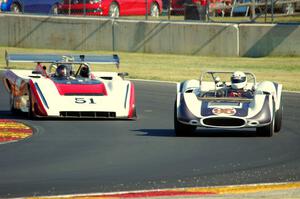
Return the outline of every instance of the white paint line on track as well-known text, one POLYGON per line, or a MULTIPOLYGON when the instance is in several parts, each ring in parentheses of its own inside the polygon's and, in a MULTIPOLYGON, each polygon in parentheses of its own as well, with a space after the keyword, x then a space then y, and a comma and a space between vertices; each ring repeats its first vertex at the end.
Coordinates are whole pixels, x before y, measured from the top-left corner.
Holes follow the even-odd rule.
MULTIPOLYGON (((139 79, 130 79, 128 80, 137 81, 147 82, 160 83, 175 84, 179 83, 181 82, 167 81, 159 80, 155 80, 139 79)), ((293 93, 300 94, 300 91, 295 91, 283 90, 283 92, 288 93, 293 93)))
POLYGON ((140 79, 130 79, 128 80, 137 81, 148 82, 159 83, 174 84, 176 84, 180 82, 168 81, 158 80, 154 80, 140 79))

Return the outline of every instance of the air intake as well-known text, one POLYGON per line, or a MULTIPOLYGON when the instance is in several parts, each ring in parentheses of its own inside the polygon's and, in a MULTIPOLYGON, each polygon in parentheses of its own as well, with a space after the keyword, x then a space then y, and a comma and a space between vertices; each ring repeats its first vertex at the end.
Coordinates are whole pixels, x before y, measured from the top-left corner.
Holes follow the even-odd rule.
POLYGON ((216 127, 241 127, 245 125, 245 120, 239 118, 221 117, 212 117, 210 118, 206 118, 202 121, 205 126, 216 127))
POLYGON ((61 117, 72 118, 114 118, 116 117, 116 113, 114 112, 87 112, 71 111, 64 111, 60 112, 60 114, 61 117))

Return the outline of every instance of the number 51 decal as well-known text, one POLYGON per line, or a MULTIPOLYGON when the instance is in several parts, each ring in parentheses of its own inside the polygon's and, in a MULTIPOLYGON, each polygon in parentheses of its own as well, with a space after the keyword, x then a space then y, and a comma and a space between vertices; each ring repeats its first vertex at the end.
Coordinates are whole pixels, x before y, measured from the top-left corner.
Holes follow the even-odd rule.
POLYGON ((86 104, 84 103, 93 104, 97 104, 93 101, 95 100, 92 98, 87 99, 83 98, 75 98, 75 103, 80 104, 86 104))

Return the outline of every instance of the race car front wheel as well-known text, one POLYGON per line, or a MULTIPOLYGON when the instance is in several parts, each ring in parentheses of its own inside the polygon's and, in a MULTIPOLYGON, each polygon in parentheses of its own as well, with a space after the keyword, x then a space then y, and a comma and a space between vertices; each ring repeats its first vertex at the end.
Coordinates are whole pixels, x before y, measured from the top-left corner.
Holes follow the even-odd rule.
POLYGON ((272 121, 269 125, 261 127, 257 127, 256 131, 258 135, 268 137, 272 137, 274 133, 275 120, 273 118, 272 121))
POLYGON ((275 127, 275 122, 276 118, 274 108, 275 110, 275 104, 273 100, 273 117, 270 123, 270 124, 267 125, 262 127, 257 127, 256 131, 258 135, 264 136, 267 137, 272 137, 274 133, 275 127))
POLYGON ((176 136, 180 137, 185 136, 191 136, 193 134, 197 127, 196 126, 184 124, 178 121, 177 116, 177 103, 175 100, 174 111, 174 129, 176 136))
POLYGON ((282 103, 280 103, 280 107, 279 108, 275 113, 275 127, 274 131, 277 132, 279 132, 281 130, 282 122, 283 107, 282 103))

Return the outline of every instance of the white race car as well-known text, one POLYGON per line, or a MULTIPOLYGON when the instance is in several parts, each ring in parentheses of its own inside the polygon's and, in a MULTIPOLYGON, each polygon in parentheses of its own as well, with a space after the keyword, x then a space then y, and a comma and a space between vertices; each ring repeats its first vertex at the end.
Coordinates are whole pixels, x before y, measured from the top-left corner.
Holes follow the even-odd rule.
POLYGON ((245 86, 241 89, 236 89, 231 81, 221 81, 221 78, 229 79, 235 72, 218 72, 210 71, 202 74, 199 80, 188 80, 177 84, 177 94, 174 111, 174 127, 177 136, 189 135, 194 132, 197 127, 202 127, 226 129, 229 128, 233 129, 246 128, 255 128, 258 135, 271 137, 274 132, 279 132, 281 128, 283 107, 282 104, 282 85, 280 84, 268 81, 257 83, 254 73, 244 73, 245 86))
POLYGON ((93 55, 70 55, 64 56, 60 55, 40 54, 6 54, 7 69, 11 62, 34 63, 36 69, 32 70, 26 70, 8 69, 4 72, 3 79, 4 84, 10 95, 10 108, 12 112, 27 112, 30 118, 41 117, 85 118, 136 119, 135 96, 135 91, 133 83, 123 79, 128 73, 106 72, 91 72, 91 64, 113 64, 119 67, 119 57, 116 55, 107 56, 93 55))

